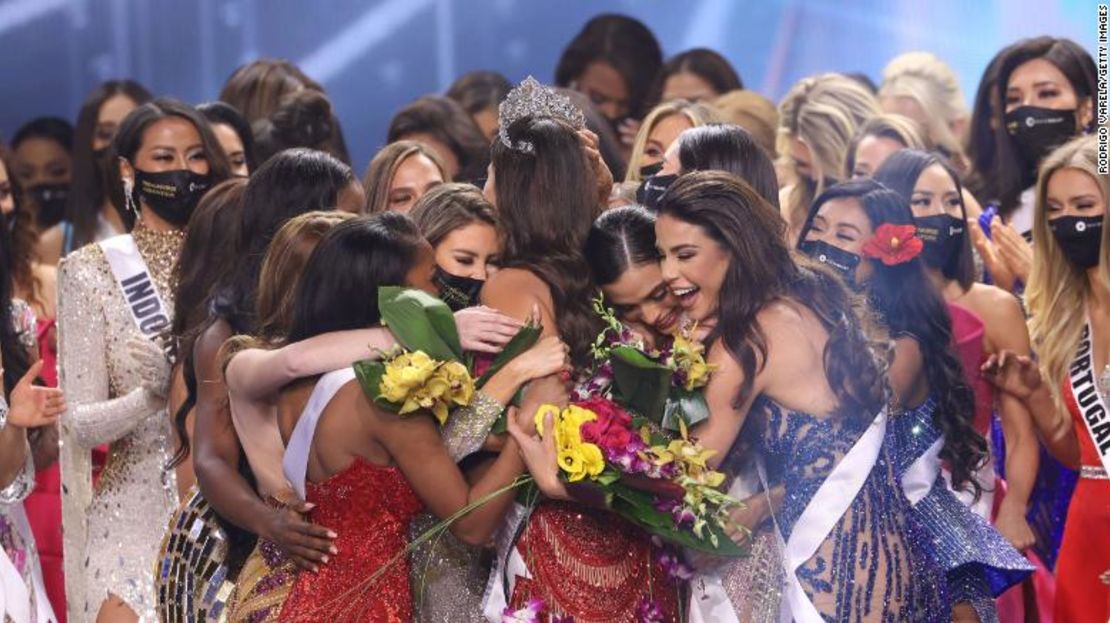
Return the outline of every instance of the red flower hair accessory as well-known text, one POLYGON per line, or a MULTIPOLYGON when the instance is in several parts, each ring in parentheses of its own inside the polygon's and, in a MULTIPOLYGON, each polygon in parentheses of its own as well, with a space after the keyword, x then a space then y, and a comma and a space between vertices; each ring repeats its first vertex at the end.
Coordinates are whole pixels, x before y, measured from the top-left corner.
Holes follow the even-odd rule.
POLYGON ((885 266, 893 266, 907 262, 918 256, 922 252, 924 245, 923 241, 916 236, 916 228, 913 224, 901 225, 886 223, 879 226, 874 236, 866 242, 862 249, 862 255, 869 258, 880 260, 885 266))

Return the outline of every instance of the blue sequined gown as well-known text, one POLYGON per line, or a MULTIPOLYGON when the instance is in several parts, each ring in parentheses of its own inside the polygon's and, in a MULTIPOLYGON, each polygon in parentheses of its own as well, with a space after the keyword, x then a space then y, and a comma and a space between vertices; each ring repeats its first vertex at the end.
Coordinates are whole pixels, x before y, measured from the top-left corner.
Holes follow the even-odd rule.
MULTIPOLYGON (((888 451, 885 446, 851 505, 813 555, 796 572, 802 588, 827 622, 949 622, 950 618, 943 570, 929 557, 929 551, 913 541, 909 506, 897 483, 888 451)), ((782 462, 785 493, 783 505, 775 520, 787 541, 796 523, 814 495, 870 424, 871 418, 821 418, 787 409, 763 397, 753 407, 753 414, 763 414, 763 451, 770 459, 782 462)))
MULTIPOLYGON (((941 473, 932 473, 933 485, 923 497, 913 505, 912 527, 920 531, 921 538, 916 540, 930 547, 930 554, 947 572, 949 592, 952 603, 967 602, 973 605, 984 623, 997 620, 993 598, 1011 586, 1021 582, 1034 568, 1001 535, 982 518, 963 505, 949 488, 941 473)), ((887 433, 897 476, 901 481, 910 467, 943 435, 933 420, 937 401, 931 396, 917 408, 894 415, 888 426, 887 433)))

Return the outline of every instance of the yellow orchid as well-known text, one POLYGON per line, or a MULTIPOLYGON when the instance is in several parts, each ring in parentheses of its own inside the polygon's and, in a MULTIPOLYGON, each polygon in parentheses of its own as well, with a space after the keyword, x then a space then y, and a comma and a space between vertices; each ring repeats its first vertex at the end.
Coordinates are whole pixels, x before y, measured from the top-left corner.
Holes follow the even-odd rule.
POLYGON ((402 353, 386 361, 378 390, 382 398, 400 406, 397 413, 404 415, 423 409, 430 411, 441 425, 445 423, 452 405, 464 406, 470 403, 474 390, 474 384, 465 366, 458 362, 438 362, 422 351, 402 353))
POLYGON ((675 369, 684 372, 683 388, 688 391, 703 387, 708 383, 710 375, 718 368, 705 362, 704 353, 705 349, 702 343, 690 337, 696 332, 698 326, 694 326, 684 331, 677 333, 674 337, 672 357, 675 369))

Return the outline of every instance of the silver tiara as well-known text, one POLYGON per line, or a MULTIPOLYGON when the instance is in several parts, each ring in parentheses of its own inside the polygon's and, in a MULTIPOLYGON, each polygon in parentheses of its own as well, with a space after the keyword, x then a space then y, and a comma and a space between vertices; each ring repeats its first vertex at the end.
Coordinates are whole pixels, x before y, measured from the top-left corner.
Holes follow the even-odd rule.
POLYGON ((521 84, 511 90, 505 99, 499 106, 499 136, 502 143, 507 147, 528 153, 534 152, 534 144, 525 140, 512 141, 508 135, 508 127, 517 120, 528 116, 541 117, 550 117, 566 122, 577 130, 585 128, 585 118, 583 112, 573 104, 570 98, 542 85, 533 76, 528 76, 521 84))

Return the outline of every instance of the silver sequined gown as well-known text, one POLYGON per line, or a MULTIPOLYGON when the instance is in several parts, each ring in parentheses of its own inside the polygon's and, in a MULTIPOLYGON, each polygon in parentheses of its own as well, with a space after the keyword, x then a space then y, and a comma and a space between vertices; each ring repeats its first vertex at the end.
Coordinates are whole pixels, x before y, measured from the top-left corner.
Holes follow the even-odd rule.
MULTIPOLYGON (((72 253, 59 266, 58 324, 60 381, 70 409, 62 417, 63 521, 69 621, 78 622, 93 621, 102 602, 110 593, 121 598, 145 621, 155 622, 153 582, 156 554, 168 519, 177 504, 175 472, 163 470, 172 449, 172 433, 164 402, 140 387, 140 371, 128 353, 127 340, 139 334, 100 246, 93 244, 72 253), (109 442, 109 457, 95 491, 91 485, 90 449, 109 442)), ((173 309, 172 271, 183 240, 183 232, 154 232, 138 224, 132 235, 168 311, 173 309)))

